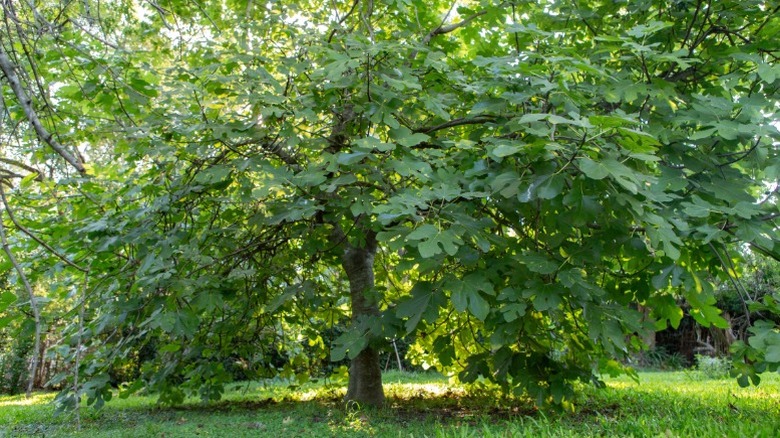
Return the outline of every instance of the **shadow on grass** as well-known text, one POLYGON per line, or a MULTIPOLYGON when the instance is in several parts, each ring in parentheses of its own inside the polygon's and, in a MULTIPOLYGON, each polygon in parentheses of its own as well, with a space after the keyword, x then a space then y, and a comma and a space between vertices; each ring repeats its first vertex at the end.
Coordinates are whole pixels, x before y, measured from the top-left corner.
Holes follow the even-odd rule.
POLYGON ((21 416, 6 431, 14 434, 56 436, 155 436, 159 437, 198 436, 366 436, 435 436, 439 435, 482 436, 485 430, 508 436, 535 434, 554 436, 562 434, 587 435, 621 435, 652 436, 669 432, 684 436, 740 435, 771 426, 777 422, 779 407, 776 388, 743 392, 724 387, 728 382, 708 382, 664 381, 660 380, 644 385, 615 382, 602 390, 587 388, 579 395, 576 412, 539 412, 530 402, 489 394, 467 394, 463 389, 449 386, 443 381, 424 383, 390 382, 386 387, 388 396, 385 408, 378 409, 347 407, 342 403, 343 389, 332 387, 315 387, 299 390, 256 388, 243 392, 234 389, 227 394, 227 400, 205 404, 194 402, 172 407, 157 406, 151 398, 137 397, 109 402, 103 410, 82 409, 82 430, 78 433, 72 425, 40 414, 45 405, 25 406, 24 409, 38 410, 38 415, 21 416))
POLYGON ((417 392, 410 396, 401 396, 391 395, 386 400, 385 406, 381 408, 364 407, 344 404, 342 395, 329 394, 309 400, 299 400, 293 397, 229 400, 206 403, 191 403, 174 406, 139 406, 112 408, 110 402, 102 412, 110 413, 114 409, 144 415, 167 415, 183 413, 202 415, 232 413, 257 413, 278 411, 288 413, 327 412, 344 416, 363 415, 385 421, 405 424, 412 422, 465 422, 475 423, 490 419, 497 421, 504 421, 523 416, 536 416, 539 410, 531 404, 499 397, 470 396, 458 391, 448 391, 442 394, 431 395, 417 392))

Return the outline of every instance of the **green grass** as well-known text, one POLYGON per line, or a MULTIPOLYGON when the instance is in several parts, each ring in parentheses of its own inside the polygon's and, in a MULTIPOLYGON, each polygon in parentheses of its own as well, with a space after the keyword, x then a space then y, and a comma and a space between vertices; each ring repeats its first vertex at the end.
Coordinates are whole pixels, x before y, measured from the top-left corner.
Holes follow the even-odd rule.
POLYGON ((320 437, 339 436, 441 437, 648 436, 700 436, 771 437, 780 435, 780 375, 765 375, 759 387, 741 388, 731 379, 702 379, 688 372, 640 373, 640 384, 625 378, 607 380, 608 387, 602 390, 588 388, 583 391, 574 413, 541 413, 520 402, 506 402, 497 397, 468 395, 459 387, 449 385, 446 379, 432 374, 388 373, 385 377, 388 406, 380 410, 343 409, 339 402, 344 390, 311 383, 293 391, 280 385, 253 384, 232 387, 222 402, 205 405, 193 400, 178 408, 159 408, 152 397, 135 396, 124 400, 114 399, 102 410, 82 409, 82 431, 75 430, 72 414, 56 415, 50 402, 55 394, 40 393, 27 400, 24 396, 0 397, 0 436, 163 437, 320 437))

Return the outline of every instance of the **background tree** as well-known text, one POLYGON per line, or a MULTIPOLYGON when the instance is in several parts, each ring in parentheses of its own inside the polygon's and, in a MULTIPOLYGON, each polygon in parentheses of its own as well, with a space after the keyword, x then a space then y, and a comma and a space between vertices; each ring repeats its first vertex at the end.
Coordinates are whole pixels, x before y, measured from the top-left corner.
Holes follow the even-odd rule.
POLYGON ((21 11, 5 4, 5 124, 15 126, 16 148, 6 155, 34 170, 11 190, 11 204, 32 235, 46 235, 59 289, 72 290, 84 280, 77 267, 90 271, 84 295, 64 294, 83 314, 84 325, 73 325, 60 350, 90 377, 62 399, 85 394, 99 404, 109 397, 109 370, 153 339, 157 348, 128 390, 144 387, 160 391, 162 402, 178 402, 188 392, 213 400, 232 377, 229 364, 243 363, 246 377, 301 374, 314 357, 351 358, 347 400, 379 406, 383 401, 378 352, 389 338, 416 335, 410 357, 470 382, 482 378, 543 403, 568 401, 574 380, 598 382, 599 374, 628 371, 619 360, 640 347, 644 332, 679 322, 682 313, 673 296, 684 295, 699 323, 726 326, 715 305, 713 276, 734 275, 729 263, 741 243, 776 258, 776 185, 778 170, 777 129, 771 116, 777 110, 779 6, 760 1, 596 2, 444 2, 355 0, 348 2, 127 2, 123 9, 96 2, 28 4, 21 11), (331 346, 322 341, 322 330, 348 317, 352 327, 331 346))

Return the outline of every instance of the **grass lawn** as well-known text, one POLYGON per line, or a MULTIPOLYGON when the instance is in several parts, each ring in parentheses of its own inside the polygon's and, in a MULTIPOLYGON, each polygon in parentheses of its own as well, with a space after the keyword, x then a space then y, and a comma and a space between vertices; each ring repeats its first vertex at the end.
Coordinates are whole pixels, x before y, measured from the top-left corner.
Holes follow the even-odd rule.
POLYGON ((252 384, 232 387, 222 402, 206 405, 193 401, 176 408, 158 408, 154 398, 137 396, 122 400, 116 398, 99 411, 82 409, 82 431, 76 431, 70 414, 56 415, 50 402, 55 394, 40 393, 27 400, 24 396, 0 397, 0 437, 13 436, 154 437, 317 437, 368 436, 406 437, 622 436, 771 437, 780 436, 780 375, 765 375, 759 387, 739 388, 733 379, 703 379, 693 372, 640 373, 639 385, 627 378, 609 379, 607 389, 588 388, 583 391, 575 413, 542 413, 518 402, 504 403, 491 396, 468 396, 459 388, 449 386, 446 379, 436 375, 391 373, 385 375, 388 406, 380 410, 343 409, 338 402, 344 390, 311 384, 294 391, 279 385, 252 384))

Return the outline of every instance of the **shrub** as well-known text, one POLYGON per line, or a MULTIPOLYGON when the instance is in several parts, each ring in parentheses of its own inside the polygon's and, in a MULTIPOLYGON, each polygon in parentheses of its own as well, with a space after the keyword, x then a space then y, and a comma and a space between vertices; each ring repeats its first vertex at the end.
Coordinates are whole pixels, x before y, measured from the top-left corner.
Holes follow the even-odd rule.
POLYGON ((696 370, 701 377, 711 379, 727 378, 732 367, 731 362, 726 358, 701 355, 696 355, 696 370))
POLYGON ((688 361, 683 355, 678 352, 669 352, 666 347, 656 346, 643 353, 639 359, 638 368, 658 370, 679 370, 684 368, 689 365, 688 361))

